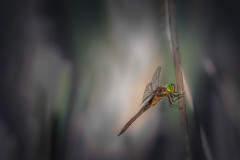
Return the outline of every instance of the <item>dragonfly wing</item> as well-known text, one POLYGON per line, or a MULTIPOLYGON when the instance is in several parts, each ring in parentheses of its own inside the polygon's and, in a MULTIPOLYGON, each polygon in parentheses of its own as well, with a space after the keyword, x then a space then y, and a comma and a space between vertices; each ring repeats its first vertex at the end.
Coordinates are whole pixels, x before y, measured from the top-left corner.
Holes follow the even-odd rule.
POLYGON ((148 100, 149 96, 151 96, 154 92, 152 85, 152 83, 149 83, 146 87, 143 95, 142 102, 143 103, 147 98, 148 100))
POLYGON ((159 85, 160 87, 159 80, 161 69, 160 65, 156 70, 152 78, 152 82, 151 80, 153 90, 155 90, 159 85))

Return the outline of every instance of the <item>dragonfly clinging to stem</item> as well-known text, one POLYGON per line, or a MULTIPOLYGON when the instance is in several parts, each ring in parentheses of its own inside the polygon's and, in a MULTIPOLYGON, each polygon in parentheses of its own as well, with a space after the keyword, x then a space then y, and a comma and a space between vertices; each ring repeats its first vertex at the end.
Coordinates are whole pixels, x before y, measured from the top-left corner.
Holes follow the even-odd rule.
POLYGON ((126 124, 118 135, 119 136, 124 133, 133 122, 148 109, 156 104, 161 100, 166 97, 168 98, 168 100, 170 107, 174 107, 178 105, 176 105, 172 104, 184 95, 179 93, 175 91, 175 85, 173 84, 167 84, 164 86, 160 86, 159 81, 159 80, 161 69, 160 65, 156 70, 152 78, 152 79, 151 83, 148 83, 146 87, 143 95, 142 104, 144 103, 143 107, 142 107, 136 115, 129 120, 127 124, 126 124))

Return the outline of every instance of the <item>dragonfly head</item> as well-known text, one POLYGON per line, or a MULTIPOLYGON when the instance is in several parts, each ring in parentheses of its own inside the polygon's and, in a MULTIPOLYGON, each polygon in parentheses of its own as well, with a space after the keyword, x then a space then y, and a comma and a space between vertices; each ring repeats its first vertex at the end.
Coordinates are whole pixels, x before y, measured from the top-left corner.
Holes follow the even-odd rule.
POLYGON ((173 93, 171 92, 175 92, 175 85, 173 84, 166 84, 167 91, 173 93))

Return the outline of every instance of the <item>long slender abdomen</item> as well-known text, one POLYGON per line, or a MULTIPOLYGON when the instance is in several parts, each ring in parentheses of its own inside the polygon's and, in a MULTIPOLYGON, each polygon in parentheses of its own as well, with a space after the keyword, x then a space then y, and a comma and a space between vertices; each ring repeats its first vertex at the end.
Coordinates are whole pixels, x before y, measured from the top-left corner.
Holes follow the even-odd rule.
POLYGON ((124 133, 133 122, 142 114, 152 106, 151 103, 146 103, 139 111, 136 115, 129 120, 127 124, 126 124, 118 135, 119 136, 124 133))

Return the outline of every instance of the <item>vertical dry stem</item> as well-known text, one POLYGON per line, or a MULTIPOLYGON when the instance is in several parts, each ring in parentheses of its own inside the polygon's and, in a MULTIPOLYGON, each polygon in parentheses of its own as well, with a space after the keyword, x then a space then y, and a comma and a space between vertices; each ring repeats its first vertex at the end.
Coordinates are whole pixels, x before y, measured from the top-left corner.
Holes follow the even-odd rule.
MULTIPOLYGON (((175 74, 176 78, 178 92, 181 94, 185 93, 184 92, 183 87, 184 89, 183 83, 182 70, 180 57, 179 46, 177 31, 176 12, 176 4, 175 0, 168 0, 169 14, 169 21, 171 37, 173 57, 174 61, 175 74)), ((183 130, 183 134, 185 142, 185 145, 186 159, 190 160, 191 158, 190 144, 189 140, 188 123, 187 119, 186 106, 184 97, 181 97, 178 102, 181 109, 179 110, 180 112, 181 125, 183 130)))

